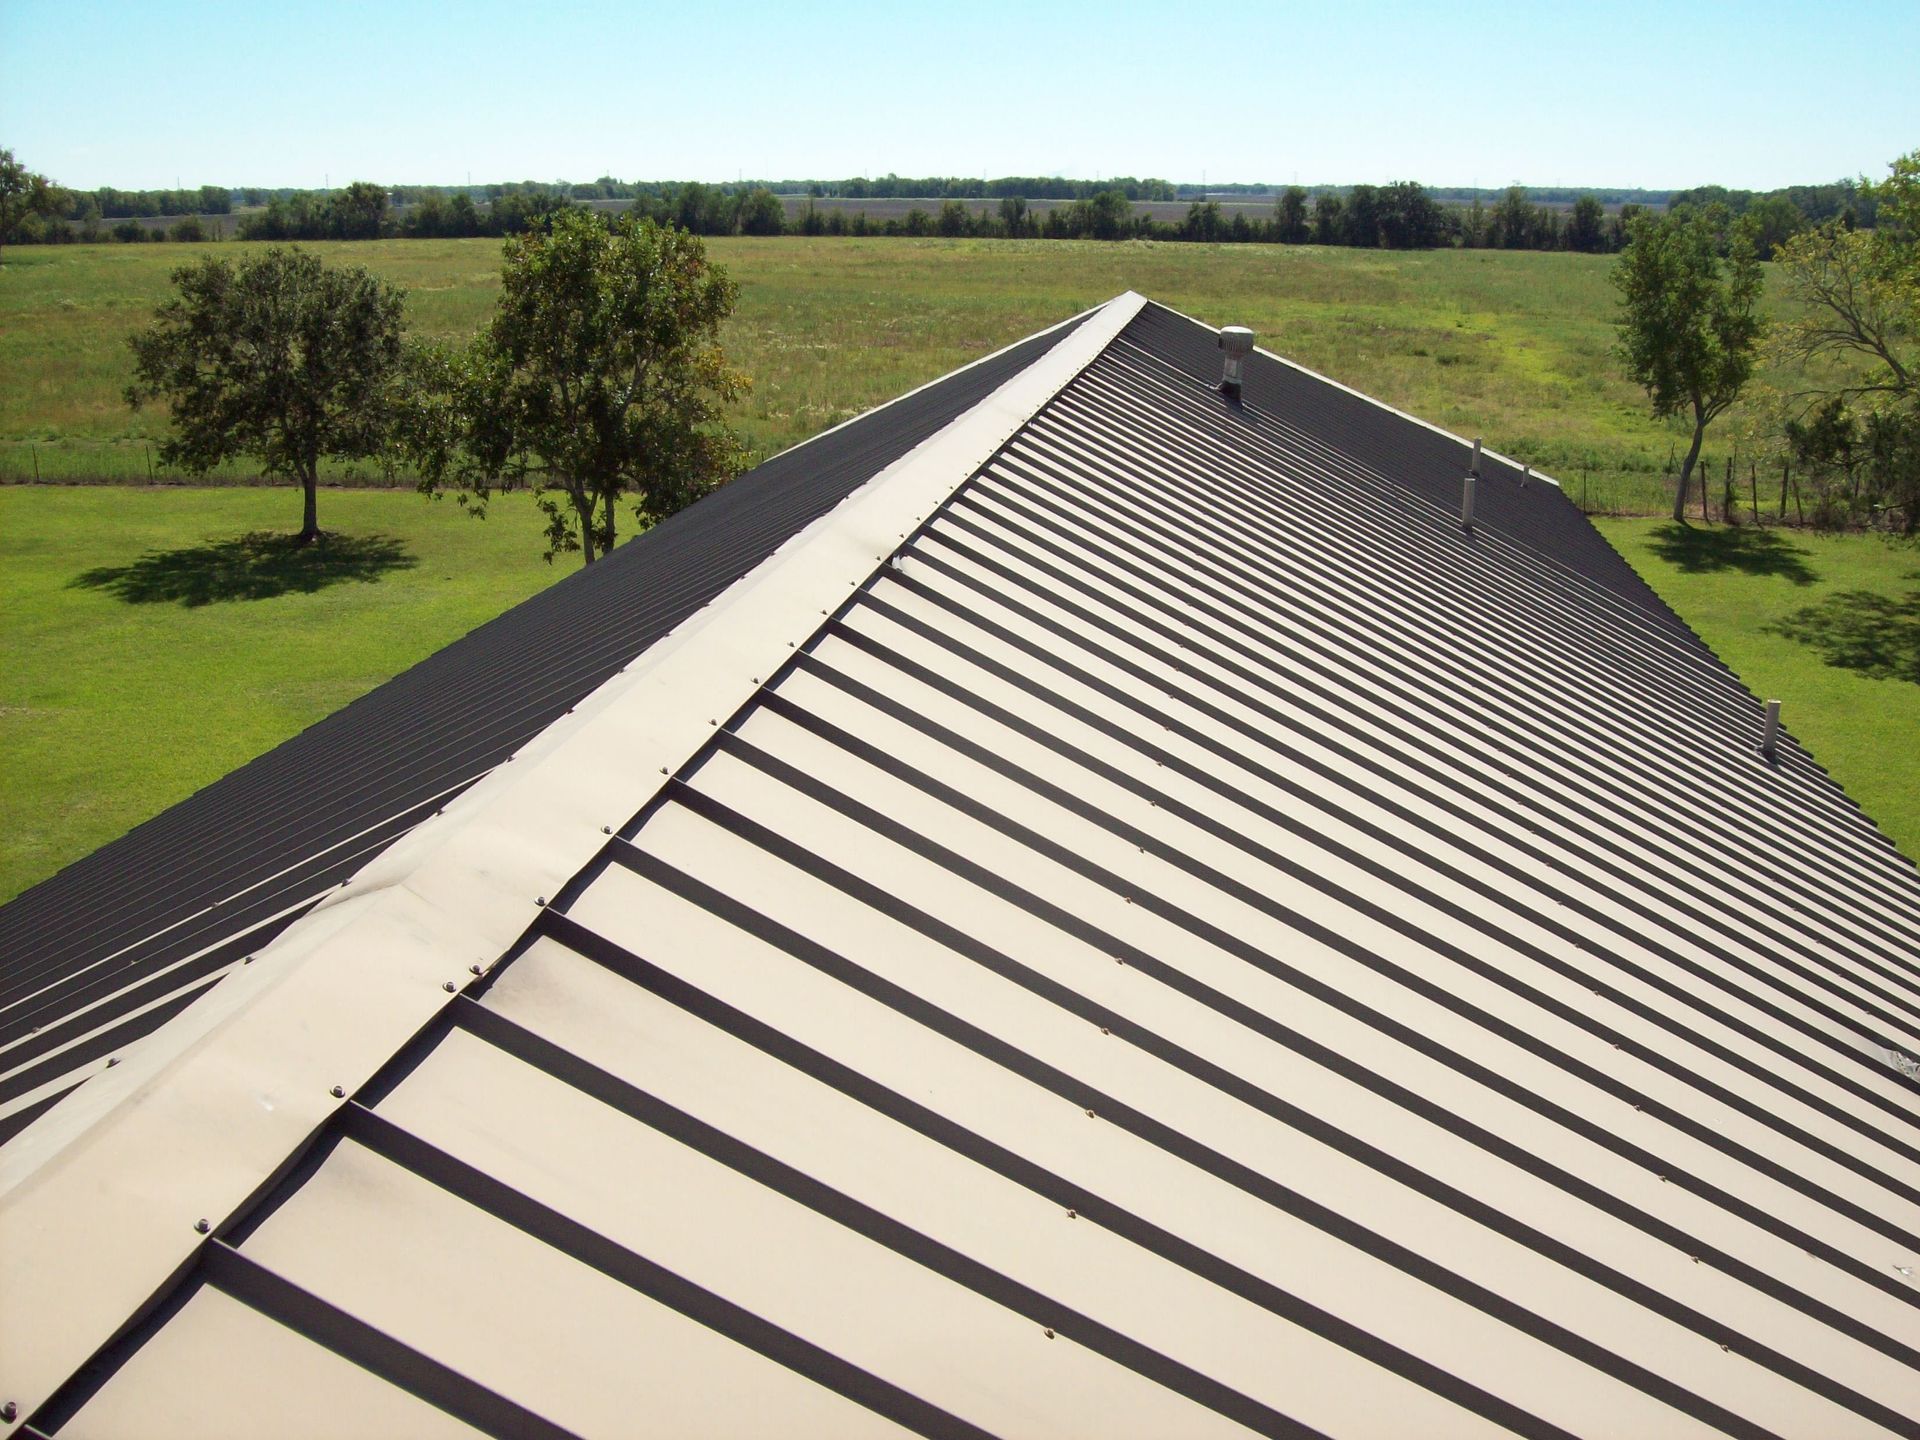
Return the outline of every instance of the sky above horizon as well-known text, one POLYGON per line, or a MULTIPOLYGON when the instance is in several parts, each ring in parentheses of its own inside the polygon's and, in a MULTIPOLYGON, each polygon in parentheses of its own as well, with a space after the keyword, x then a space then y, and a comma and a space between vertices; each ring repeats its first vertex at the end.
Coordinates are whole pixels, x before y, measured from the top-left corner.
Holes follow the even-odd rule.
POLYGON ((1892 158, 1920 146, 1920 2, 1867 0, 1830 7, 1630 0, 1603 7, 1488 1, 1425 5, 1362 0, 1017 4, 1002 0, 938 7, 867 3, 689 5, 300 0, 271 5, 157 0, 1 0, 0 145, 62 185, 140 188, 209 184, 314 187, 362 177, 389 184, 506 180, 839 178, 858 174, 1156 176, 1180 182, 1384 183, 1676 188, 1709 183, 1756 189, 1884 172, 1892 158))

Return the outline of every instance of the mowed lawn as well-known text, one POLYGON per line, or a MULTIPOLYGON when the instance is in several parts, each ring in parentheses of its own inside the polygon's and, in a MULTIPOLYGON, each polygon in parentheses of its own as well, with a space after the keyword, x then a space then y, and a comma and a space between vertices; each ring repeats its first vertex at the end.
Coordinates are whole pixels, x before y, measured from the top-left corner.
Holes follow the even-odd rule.
POLYGON ((327 491, 319 498, 322 525, 343 535, 330 554, 284 552, 268 541, 244 547, 241 536, 298 530, 299 494, 290 488, 0 487, 0 611, 7 618, 0 650, 0 899, 9 897, 280 742, 567 572, 541 562, 537 525, 524 496, 512 496, 485 522, 407 491, 327 491))
POLYGON ((1920 860, 1920 548, 1874 536, 1822 536, 1788 531, 1673 524, 1663 520, 1601 517, 1594 523, 1759 697, 1782 700, 1782 722, 1912 860, 1920 860))
MULTIPOLYGON (((756 382, 737 419, 758 457, 770 454, 962 364, 1130 288, 1213 324, 1250 324, 1270 349, 1554 474, 1592 509, 1657 510, 1666 486, 1660 475, 1683 438, 1677 426, 1654 422, 1610 355, 1615 296, 1607 281, 1611 257, 1490 251, 1380 252, 1339 248, 1081 242, 733 237, 708 243, 741 286, 740 306, 724 337, 730 354, 756 382)), ((11 247, 0 279, 0 479, 168 478, 152 453, 166 426, 162 411, 131 412, 121 399, 130 368, 126 340, 167 293, 169 271, 203 251, 233 255, 251 246, 227 244, 11 247)), ((331 261, 364 264, 410 290, 410 319, 419 334, 459 339, 482 325, 497 290, 500 242, 480 239, 311 245, 331 261)), ((1707 449, 1718 466, 1733 429, 1723 421, 1707 449)))

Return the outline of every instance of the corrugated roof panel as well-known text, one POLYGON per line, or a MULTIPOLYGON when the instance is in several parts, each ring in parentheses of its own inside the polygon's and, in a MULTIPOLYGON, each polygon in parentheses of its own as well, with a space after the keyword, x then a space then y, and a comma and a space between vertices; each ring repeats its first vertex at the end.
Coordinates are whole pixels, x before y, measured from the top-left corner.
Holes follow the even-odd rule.
POLYGON ((893 555, 827 605, 822 577, 893 535, 866 509, 728 601, 737 608, 531 747, 556 786, 640 808, 555 871, 556 832, 525 837, 527 782, 471 804, 459 842, 498 886, 571 873, 517 945, 476 955, 458 915, 415 935, 377 888, 447 885, 390 857, 369 898, 398 965, 473 969, 423 1031, 209 1236, 181 1291, 39 1415, 48 1434, 149 1374, 200 1297, 220 1293, 493 1434, 910 1431, 926 1434, 1920 1435, 1920 1088, 1900 1062, 1920 1045, 1920 879, 1789 741, 1774 765, 1754 754, 1758 706, 1548 487, 1494 470, 1470 535, 1449 506, 1460 442, 1261 356, 1238 407, 1211 391, 1198 327, 1152 309, 1021 390, 1030 402, 1087 363, 976 470, 980 432, 921 453, 906 484, 960 487, 893 555), (779 668, 763 666, 748 621, 796 632, 779 668), (652 765, 672 735, 687 763, 652 765))

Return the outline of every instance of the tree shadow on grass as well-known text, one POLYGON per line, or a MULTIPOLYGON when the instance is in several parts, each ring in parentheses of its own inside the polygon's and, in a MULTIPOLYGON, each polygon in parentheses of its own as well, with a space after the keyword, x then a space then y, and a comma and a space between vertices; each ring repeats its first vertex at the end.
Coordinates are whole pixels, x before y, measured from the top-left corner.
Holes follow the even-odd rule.
POLYGON ((70 582, 73 587, 103 590, 128 604, 177 603, 191 608, 224 601, 261 600, 296 592, 311 593, 339 583, 376 581, 389 571, 412 568, 418 561, 403 542, 386 535, 359 536, 328 534, 304 546, 292 535, 258 532, 172 550, 149 552, 129 564, 87 570, 70 582))
POLYGON ((1818 649, 1828 665, 1852 669, 1877 678, 1894 678, 1920 684, 1920 590, 1911 590, 1902 598, 1864 589, 1838 592, 1767 627, 1769 631, 1818 649))
POLYGON ((1651 532, 1654 552, 1662 559, 1689 574, 1735 570, 1758 576, 1780 576, 1799 586, 1814 583, 1819 577, 1804 559, 1809 553, 1774 531, 1748 527, 1700 528, 1671 522, 1651 532))

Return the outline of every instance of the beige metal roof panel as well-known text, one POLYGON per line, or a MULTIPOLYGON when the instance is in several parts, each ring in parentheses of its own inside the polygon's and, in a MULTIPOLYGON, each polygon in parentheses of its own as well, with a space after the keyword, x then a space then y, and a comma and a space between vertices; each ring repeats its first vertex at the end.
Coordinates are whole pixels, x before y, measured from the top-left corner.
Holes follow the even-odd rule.
MULTIPOLYGON (((690 1437, 777 1433, 857 1437, 902 1434, 900 1427, 622 1284, 449 1193, 393 1161, 350 1141, 338 1145, 296 1195, 243 1241, 244 1251, 295 1283, 465 1374, 486 1374, 492 1387, 577 1434, 619 1435, 641 1417, 657 1432, 690 1437)), ((510 1109, 489 1073, 451 1057, 430 1064, 397 1110, 418 1117, 429 1078, 454 1086, 461 1106, 510 1109)))
MULTIPOLYGON (((1283 832, 1244 812, 1233 819, 1237 829, 1258 831, 1261 846, 1314 859, 1316 871, 1338 869, 1339 861, 1330 855, 1321 860, 1325 838, 1337 839, 1345 848, 1358 850, 1363 858, 1391 866, 1403 876, 1423 870, 1423 860, 1406 858, 1349 829, 1339 815, 1344 810, 1364 808, 1364 800, 1349 801, 1336 791, 1334 802, 1314 818, 1316 833, 1305 843, 1305 852, 1283 832)), ((1020 669, 1033 670, 1020 656, 982 635, 965 632, 950 613, 941 614, 924 605, 916 596, 900 593, 900 587, 886 587, 875 594, 884 597, 889 608, 929 621, 941 620, 943 633, 967 633, 967 646, 989 656, 990 660, 1020 669)), ((850 626, 923 663, 936 663, 938 659, 924 638, 910 635, 883 617, 857 611, 850 619, 850 626)), ((1133 718, 1130 728, 1155 750, 1189 759, 1218 773, 1222 766, 1218 755, 1198 751, 1149 722, 1133 718)), ((1419 911, 1428 896, 1470 906, 1480 904, 1478 896, 1459 890, 1442 877, 1430 873, 1421 876, 1418 888, 1407 889, 1399 904, 1419 911)), ((1079 688, 1059 671, 1040 671, 1042 685, 1049 690, 1057 690, 1124 726, 1130 723, 1125 710, 1079 688)), ((1231 790, 1285 806, 1298 804, 1285 794, 1276 792, 1251 768, 1231 776, 1231 790)), ((1552 941, 1531 927, 1527 915, 1512 907, 1502 924, 1505 933, 1537 941, 1552 941)), ((1047 736, 1072 728, 1077 742, 1084 727, 1076 727, 1068 715, 1043 716, 1038 723, 1047 736)), ((1901 1082, 1895 1073, 1867 1072, 1866 1081, 1890 1096, 1897 1096, 1901 1082)), ((1261 753, 1264 747, 1245 745, 1262 768, 1288 769, 1290 761, 1283 754, 1261 753)), ((1574 966, 1596 970, 1603 963, 1574 944, 1562 944, 1574 966)), ((979 671, 964 668, 967 688, 985 695, 996 682, 979 671)), ((1357 894, 1378 896, 1388 892, 1369 877, 1362 876, 1351 885, 1357 894)), ((1155 783, 1176 794, 1195 789, 1173 774, 1163 781, 1156 774, 1155 783)), ((1126 816, 1130 823, 1148 823, 1148 804, 1134 800, 1126 816)), ((1443 844, 1426 846, 1430 854, 1443 855, 1457 870, 1459 858, 1443 844)), ((1450 927, 1444 917, 1435 917, 1429 925, 1430 934, 1441 935, 1450 927)), ((1117 764, 1144 764, 1139 751, 1117 756, 1117 764)), ((1190 853, 1196 841, 1184 836, 1176 845, 1182 853, 1190 853)), ((1652 996, 1650 1002, 1662 1008, 1672 1008, 1673 1002, 1662 996, 1652 996)), ((1314 791, 1325 788, 1312 774, 1301 777, 1314 791)), ((1008 697, 1009 687, 991 691, 995 704, 1008 697)), ((1629 1015, 1622 1021, 1629 1031, 1639 1024, 1629 1015)), ((1788 1036, 1788 1055, 1805 1053, 1791 1045, 1794 1037, 1788 1036)), ((1570 979, 1577 995, 1584 1001, 1586 990, 1570 979)), ((1179 710, 1178 702, 1167 700, 1169 710, 1179 710)), ((915 705, 929 704, 916 692, 915 705)), ((1711 1068, 1712 1062, 1702 1059, 1702 1068, 1711 1068)), ((1631 991, 1641 984, 1633 981, 1627 988, 1631 991)), ((1206 729, 1205 718, 1194 723, 1206 729)), ((1154 824, 1162 824, 1164 816, 1154 818, 1154 824)), ((1464 934, 1455 926, 1455 936, 1464 934)), ((995 744, 1005 743, 996 736, 995 744)))
MULTIPOLYGON (((457 1033, 399 1088, 383 1108, 408 1131, 709 1292, 962 1419, 996 1433, 1201 1434, 1239 1430, 1076 1342, 1067 1315, 1050 1338, 1043 1319, 1021 1315, 850 1225, 737 1169, 717 1139, 697 1146, 615 1110, 525 1063, 457 1033)), ((807 1114, 783 1093, 759 1097, 787 1124, 807 1114)))
POLYGON ((1601 550, 1558 495, 1490 471, 1488 520, 1464 534, 1430 477, 1410 483, 1393 448, 1293 377, 1286 410, 1225 401, 1199 379, 1192 329, 1129 296, 801 533, 140 1049, 0 1153, 0 1281, 31 1284, 46 1268, 22 1238, 77 1256, 75 1237, 125 1213, 44 1335, 0 1292, 0 1388, 25 1395, 37 1435, 68 1435, 194 1368, 211 1305, 246 1317, 231 1347, 308 1387, 311 1356, 492 1436, 914 1432, 932 1435, 1920 1435, 1920 882, 1792 743, 1762 762, 1754 698, 1601 550))
MULTIPOLYGON (((1336 752, 1324 751, 1305 766, 1296 758, 1305 747, 1297 742, 1286 749, 1268 747, 1258 751, 1259 768, 1296 786, 1291 793, 1276 790, 1266 777, 1252 768, 1235 774, 1232 794, 1198 784, 1171 770, 1155 780, 1170 795, 1227 825, 1275 838, 1274 829, 1246 806, 1248 797, 1287 806, 1305 791, 1323 807, 1313 822, 1327 833, 1374 852, 1382 848, 1347 823, 1349 818, 1364 822, 1369 832, 1390 834, 1404 849, 1394 860, 1403 873, 1421 873, 1440 889, 1448 885, 1420 859, 1408 859, 1404 851, 1442 853, 1451 868, 1499 890, 1527 889, 1525 879, 1493 868, 1472 853, 1432 841, 1433 811, 1424 832, 1375 802, 1382 789, 1380 773, 1344 763, 1336 752), (1328 785, 1330 769, 1338 774, 1339 786, 1328 785)), ((1139 751, 976 667, 956 665, 951 654, 880 616, 856 611, 848 624, 918 663, 950 669, 979 700, 1035 726, 1049 736, 1071 737, 1072 744, 1106 765, 1138 764, 1139 751)), ((833 651, 833 665, 897 698, 910 697, 911 706, 950 727, 962 723, 971 708, 853 646, 841 646, 833 651)), ((1645 961, 1639 946, 1579 914, 1567 912, 1537 887, 1531 903, 1552 909, 1560 934, 1571 929, 1579 942, 1611 943, 1645 961)), ((1027 769, 1047 774, 1054 758, 1041 744, 1007 726, 994 726, 990 744, 1027 769)), ((1217 775, 1224 766, 1162 728, 1150 737, 1155 747, 1207 766, 1217 775)), ((1726 1003, 1747 1022, 1792 1044, 1794 1037, 1737 993, 1726 1003)), ((1725 1028, 1713 1012, 1697 1005, 1691 1012, 1693 1022, 1725 1044, 1745 1049, 1753 1043, 1725 1028)), ((1664 936, 1704 968, 1723 972, 1725 964, 1681 933, 1664 936)), ((1545 942, 1536 919, 1515 907, 1508 924, 1545 942)), ((1592 896, 1574 875, 1554 874, 1552 883, 1588 899, 1592 896)), ((1602 964, 1576 943, 1565 945, 1570 961, 1582 966, 1602 964)), ((1476 837, 1478 850, 1498 849, 1504 841, 1490 826, 1476 837)), ((1800 1081, 1820 1091, 1832 1088, 1824 1077, 1803 1073, 1800 1081)), ((1897 1075, 1870 1078, 1889 1094, 1896 1094, 1897 1075)), ((1645 990, 1647 983, 1634 979, 1624 988, 1645 990)), ((1410 791, 1393 797, 1401 810, 1410 791)), ((1781 1051, 1769 1056, 1778 1065, 1781 1051)))
POLYGON ((482 1433, 214 1289, 201 1289, 58 1433, 89 1440, 257 1440, 268 1435, 280 1440, 454 1440, 482 1433))
MULTIPOLYGON (((1011 1081, 945 1075, 936 1058, 952 1048, 916 1036, 910 1024, 801 970, 789 978, 777 953, 720 986, 707 957, 741 949, 722 922, 612 869, 580 900, 576 914, 619 917, 622 928, 643 936, 652 960, 756 1015, 822 1015, 820 1024, 794 1033, 841 1062, 931 1103, 972 1131, 1056 1167, 1088 1193, 1132 1208, 1212 1253, 1240 1264, 1368 1331, 1420 1351, 1441 1343, 1447 1350, 1424 1357, 1470 1382, 1516 1367, 1528 1377, 1526 1406, 1550 1420, 1622 1405, 1621 1397, 1590 1394, 1562 1356, 1548 1353, 1515 1367, 1514 1346, 1526 1342, 1468 1305, 1442 1323, 1433 1309, 1455 1303, 1411 1267, 1434 1263, 1492 1286, 1576 1331, 1643 1346, 1653 1369, 1689 1355, 1723 1372, 1724 1353, 1695 1333, 1650 1337, 1635 1305, 1553 1266, 1493 1229, 1276 1121, 1134 1045, 1169 1007, 1163 1002, 1134 1008, 1155 1019, 1108 1036, 795 872, 772 870, 745 847, 676 812, 662 812, 643 837, 672 822, 658 843, 698 881, 724 880, 774 923, 804 928, 808 938, 1045 1066, 1068 1074, 1102 1116, 1114 1101, 1254 1175, 1280 1177, 1318 1213, 1369 1228, 1386 1240, 1391 1259, 1357 1250, 1343 1262, 1347 1243, 1202 1170, 1152 1147, 1121 1146, 1105 1166, 1092 1166, 1086 1146, 1071 1147, 1072 1106, 1060 1110, 1068 1135, 1051 1143, 1033 1127, 1054 1096, 1002 1094, 1011 1081), (823 999, 788 999, 777 977, 823 999)), ((1727 1324, 1743 1325, 1754 1297, 1714 1284, 1684 1252, 1642 1247, 1650 1282, 1673 1294, 1719 1289, 1707 1302, 1727 1324)), ((1897 1398, 1910 1380, 1884 1359, 1843 1344, 1829 1348, 1828 1362, 1897 1398)), ((1084 995, 1141 987, 1106 955, 1085 951, 1072 983, 1084 995)), ((1204 1052, 1240 1080, 1259 1073, 1259 1043, 1223 1044, 1216 1025, 1204 1052)), ((1772 1313, 1772 1338, 1819 1344, 1821 1336, 1800 1317, 1772 1313)), ((845 853, 844 839, 820 816, 794 816, 827 853, 845 853)), ((904 904, 921 900, 925 889, 897 870, 887 877, 904 904)), ((1525 1214, 1500 1184, 1482 1184, 1504 1212, 1525 1214)), ((1314 1092, 1298 1084, 1271 1091, 1311 1106, 1314 1092)), ((1574 1242, 1590 1253, 1596 1237, 1573 1228, 1574 1242)), ((1742 1371, 1735 1384, 1749 1394, 1755 1381, 1742 1371)))

